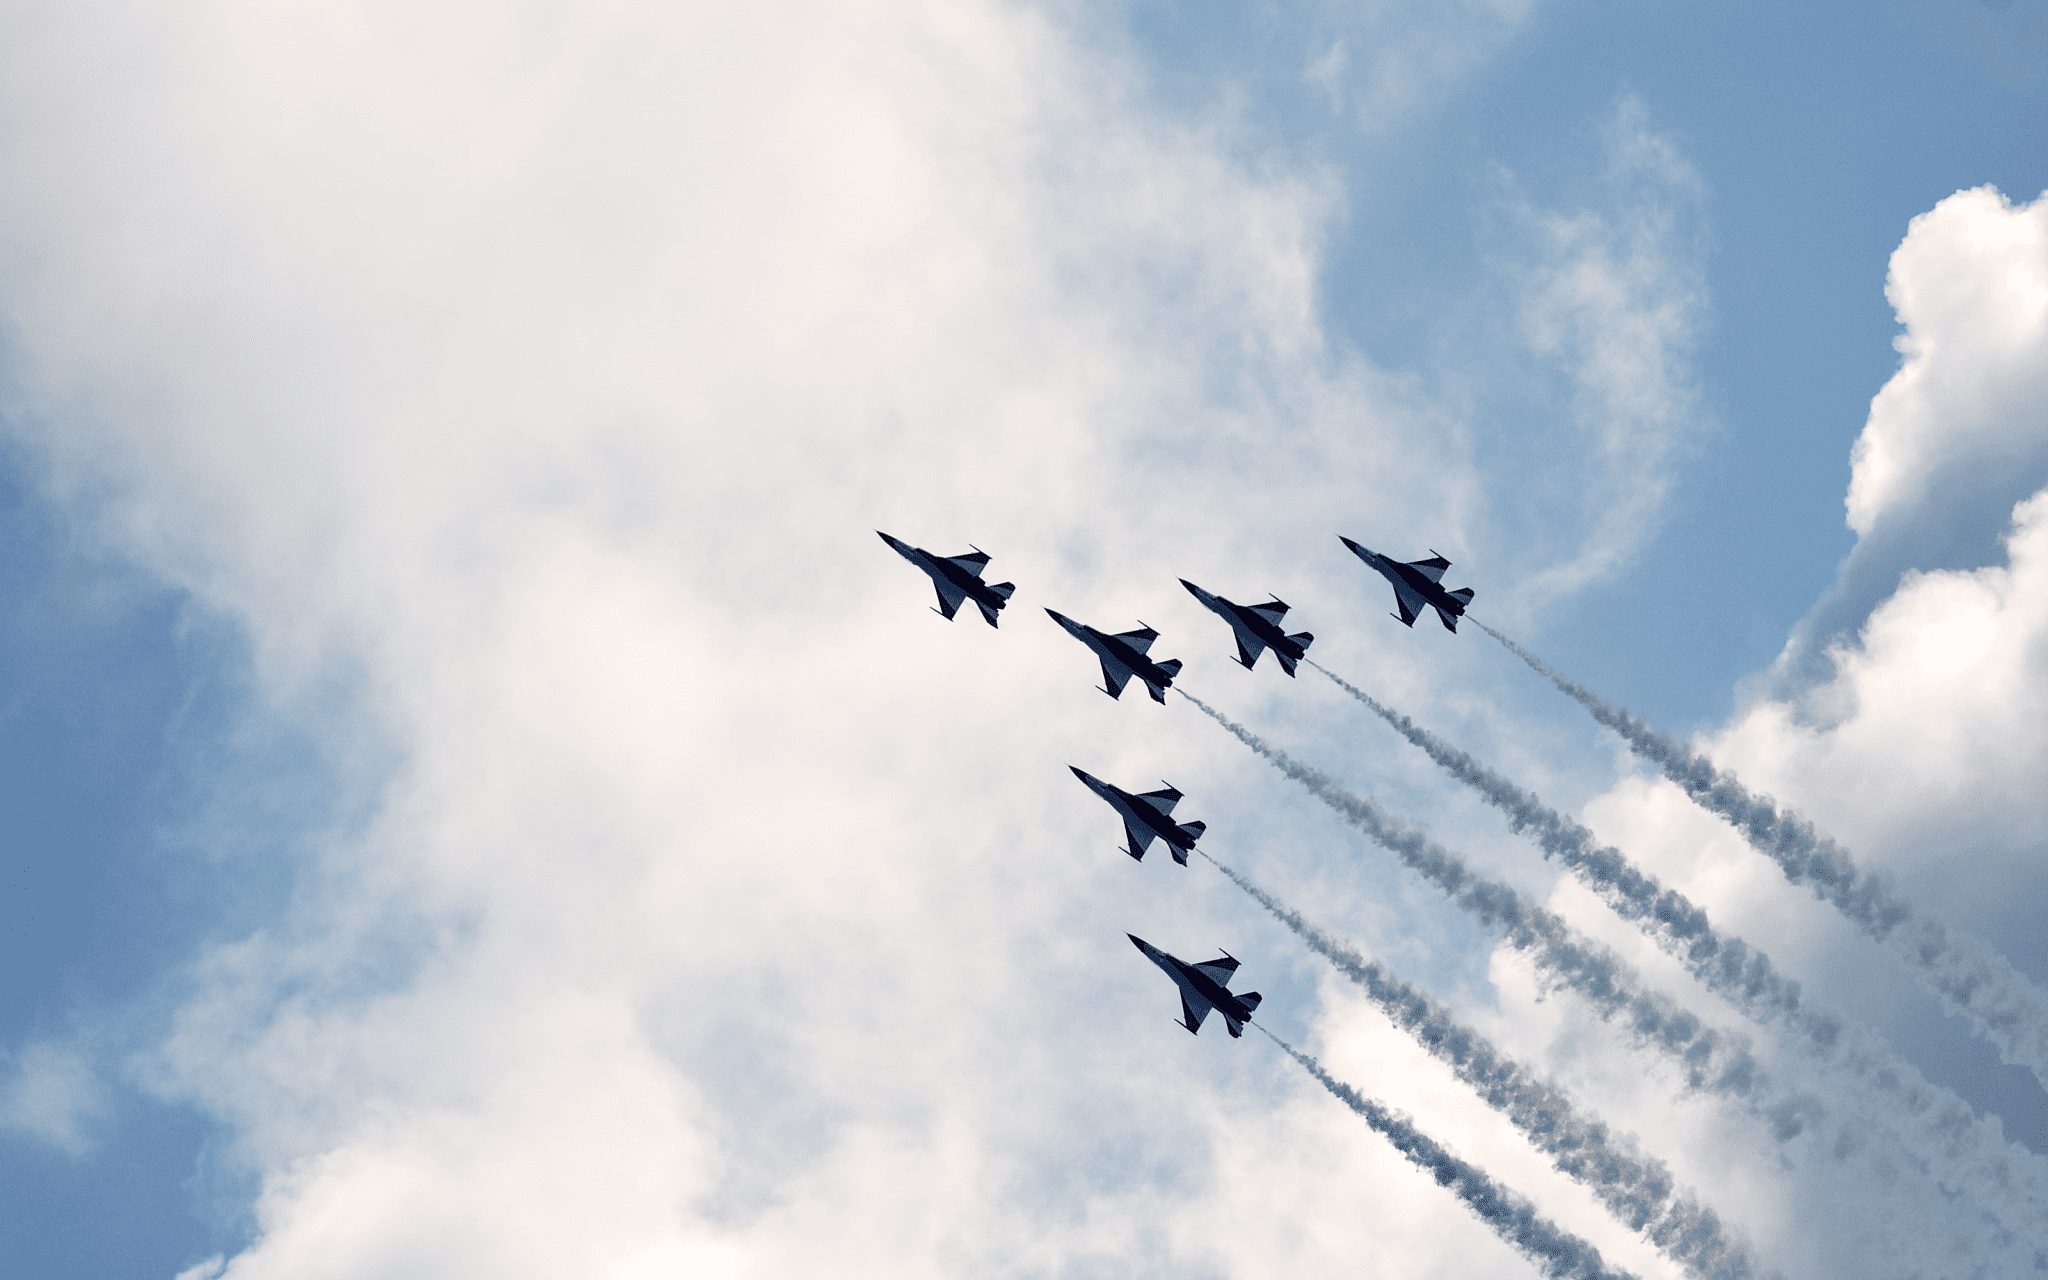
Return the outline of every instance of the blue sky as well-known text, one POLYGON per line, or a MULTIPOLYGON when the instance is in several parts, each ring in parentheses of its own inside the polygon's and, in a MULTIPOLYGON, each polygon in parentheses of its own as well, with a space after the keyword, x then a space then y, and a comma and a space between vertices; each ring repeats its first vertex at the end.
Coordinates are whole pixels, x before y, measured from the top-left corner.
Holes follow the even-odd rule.
POLYGON ((1283 930, 1210 872, 1115 857, 1113 823, 1060 766, 1183 788, 1214 849, 1629 1129, 1785 1274, 2016 1274, 2048 1240, 1941 1186, 1856 1087, 1752 1026, 1761 1061, 1827 1119, 1786 1141, 1669 1074, 1341 822, 1183 705, 1102 699, 1086 656, 1037 615, 1047 605, 1103 627, 1153 622, 1193 693, 1400 812, 1617 951, 1714 1024, 1743 1022, 1321 677, 1242 672, 1176 576, 1245 600, 1278 591, 1328 664, 1587 822, 2034 1153, 2048 1153, 2048 1095, 1930 994, 1476 630, 1402 629, 1336 534, 1412 556, 1444 550, 1484 619, 1814 819, 1920 905, 2048 986, 2040 960, 2040 593, 2024 501, 2048 484, 2048 350, 2026 294, 2047 181, 2041 5, 1609 7, 1505 2, 1456 8, 1134 4, 1106 14, 977 4, 747 13, 192 9, 108 27, 86 7, 15 6, 0 99, 0 492, 7 924, 0 1002, 0 1171, 10 1265, 37 1276, 882 1274, 1316 1274, 1372 1256, 1403 1275, 1534 1273, 1267 1044, 1172 1031, 1170 990, 1117 936, 1240 955, 1271 1026, 1490 1170, 1636 1275, 1686 1274, 1546 1164, 1283 930), (1000 630, 938 620, 874 527, 946 553, 979 544, 1020 591, 1000 630))

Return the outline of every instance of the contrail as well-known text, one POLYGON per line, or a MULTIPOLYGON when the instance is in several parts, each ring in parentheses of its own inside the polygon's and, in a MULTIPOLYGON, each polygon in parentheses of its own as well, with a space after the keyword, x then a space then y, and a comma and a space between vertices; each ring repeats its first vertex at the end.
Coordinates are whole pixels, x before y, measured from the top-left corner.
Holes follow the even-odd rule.
POLYGON ((1847 851, 1800 816, 1748 791, 1734 776, 1559 673, 1514 641, 1475 619, 1483 630, 1625 739, 1637 756, 1653 762, 1700 806, 1728 820, 1753 847, 1776 862, 1791 883, 1806 886, 1896 956, 1939 996, 1945 1008, 1966 1018, 2008 1063, 2025 1066, 2048 1088, 2048 998, 2006 960, 1975 939, 1915 913, 1910 905, 1891 892, 1883 876, 1857 866, 1847 851))
POLYGON ((1560 1280, 1636 1280, 1630 1272, 1610 1269, 1594 1246, 1541 1216, 1527 1199, 1505 1187, 1472 1164, 1457 1157, 1418 1129, 1404 1116, 1365 1096, 1330 1075, 1315 1058, 1297 1049, 1260 1024, 1254 1024, 1412 1162, 1460 1198, 1505 1241, 1533 1261, 1542 1275, 1560 1280))
MULTIPOLYGON (((1579 992, 1603 1019, 1621 1021, 1641 1042, 1656 1047, 1678 1066, 1688 1087, 1738 1099, 1763 1121, 1780 1144, 1798 1136, 1824 1111, 1812 1097, 1783 1095, 1772 1089, 1744 1037, 1713 1029, 1663 993, 1643 990, 1632 967, 1508 885, 1478 876, 1456 855, 1369 799, 1351 792, 1319 771, 1298 762, 1184 690, 1175 690, 1235 736, 1481 920, 1500 931, 1511 946, 1527 953, 1544 980, 1579 992)), ((2009 1231, 2036 1234, 2048 1210, 2048 1162, 2005 1137, 1997 1118, 1980 1116, 1952 1092, 1931 1084, 1869 1028, 1844 1029, 1832 1019, 1815 1019, 1813 1028, 1835 1028, 1834 1063, 1868 1086, 1884 1109, 1859 1118, 1873 1130, 1889 1134, 1945 1191, 1969 1198, 2009 1231)))
POLYGON ((1502 1114, 1563 1173, 1589 1187, 1617 1219, 1646 1238, 1698 1280, 1752 1280, 1760 1274, 1746 1247, 1725 1237, 1719 1217, 1689 1194, 1675 1195, 1672 1176, 1662 1162, 1638 1153, 1631 1139, 1612 1133, 1602 1120, 1581 1117, 1562 1090, 1502 1053, 1478 1032, 1459 1023, 1443 1005, 1310 923, 1229 866, 1197 848, 1198 853, 1364 991, 1401 1028, 1502 1114))
MULTIPOLYGON (((1801 1012, 1799 984, 1781 976, 1766 953, 1714 930, 1705 911, 1636 866, 1618 849, 1602 845, 1587 827, 1549 807, 1538 798, 1312 660, 1306 662, 1381 717, 1446 770, 1507 815, 1512 831, 1532 836, 1548 856, 1554 856, 1619 915, 1637 925, 1665 951, 1684 963, 1700 981, 1760 1023, 1796 1018, 1801 1012)), ((1832 1041, 1841 1029, 1832 1023, 1822 1031, 1832 1041)))
MULTIPOLYGON (((1528 953, 1545 980, 1578 991, 1605 1020, 1619 1019, 1637 1038, 1658 1048, 1678 1065, 1688 1086, 1763 1104, 1765 1078, 1744 1037, 1718 1031, 1662 993, 1642 990, 1633 969, 1606 947, 1582 936, 1561 918, 1504 883, 1476 875, 1461 858, 1366 797, 1352 793, 1318 771, 1294 760, 1182 689, 1185 698, 1433 884, 1481 922, 1500 931, 1512 947, 1528 953)), ((1772 1107, 1773 1130, 1783 1141, 1802 1131, 1804 1114, 1818 1106, 1809 1100, 1791 1099, 1772 1107)))

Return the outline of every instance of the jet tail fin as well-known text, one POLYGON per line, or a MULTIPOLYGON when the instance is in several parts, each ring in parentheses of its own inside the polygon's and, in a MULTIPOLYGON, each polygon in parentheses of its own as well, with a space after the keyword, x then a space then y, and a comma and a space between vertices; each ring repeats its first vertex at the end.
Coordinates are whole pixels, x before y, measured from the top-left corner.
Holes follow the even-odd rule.
MULTIPOLYGON (((1283 650, 1275 649, 1275 655, 1287 675, 1291 677, 1295 675, 1296 667, 1300 657, 1291 656, 1283 650)), ((1306 652, 1315 637, 1310 633, 1305 632, 1285 637, 1298 646, 1301 656, 1305 657, 1306 652)))
POLYGON ((998 626, 998 613, 1015 589, 1012 583, 991 584, 990 589, 1000 597, 993 605, 977 597, 975 602, 991 627, 998 626))
POLYGON ((1461 605, 1469 606, 1474 594, 1473 588, 1462 588, 1446 593, 1460 601, 1461 605))
POLYGON ((1199 839, 1206 830, 1206 824, 1201 821, 1194 821, 1184 824, 1180 824, 1178 829, 1189 837, 1191 841, 1199 839))
POLYGON ((1169 678, 1177 676, 1183 664, 1177 659, 1170 659, 1166 661, 1156 664, 1169 678))
POLYGON ((1257 992, 1238 993, 1236 998, 1249 1011, 1256 1011, 1262 1001, 1262 995, 1257 992))
POLYGON ((1447 630, 1455 634, 1457 630, 1457 619, 1459 615, 1448 609, 1441 606, 1436 606, 1436 611, 1440 619, 1447 630))

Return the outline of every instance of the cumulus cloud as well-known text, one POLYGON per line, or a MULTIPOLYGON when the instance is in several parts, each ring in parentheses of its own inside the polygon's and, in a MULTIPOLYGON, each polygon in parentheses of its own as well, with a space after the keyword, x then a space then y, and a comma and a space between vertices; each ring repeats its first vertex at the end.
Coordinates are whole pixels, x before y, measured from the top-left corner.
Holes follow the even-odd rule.
MULTIPOLYGON (((1885 293, 1905 331, 1895 342, 1902 357, 1899 369, 1873 399, 1869 418, 1854 448, 1846 518, 1859 537, 1833 588, 1793 634, 1768 691, 1783 698, 1826 678, 1829 647, 1850 638, 1879 601, 1889 596, 1909 569, 1968 569, 1994 563, 2014 505, 2048 480, 2048 434, 2041 429, 2039 406, 2048 400, 2048 366, 2039 355, 2048 338, 2048 197, 2017 205, 1990 186, 1956 193, 1914 219, 1892 259, 1885 293)), ((1816 698, 1809 713, 1825 717, 1839 708, 1816 698)))
MULTIPOLYGON (((250 712, 318 739, 364 812, 274 815, 260 857, 287 865, 294 892, 264 927, 207 947, 180 976, 170 1031, 134 1064, 147 1087, 210 1113, 259 1182, 253 1239, 223 1262, 224 1276, 640 1274, 686 1263, 750 1274, 1170 1273, 1226 1265, 1254 1229, 1313 1260, 1359 1256, 1387 1225, 1335 1207, 1405 1198, 1412 1170, 1368 1165, 1336 1193, 1305 1171, 1355 1161, 1356 1125, 1268 1127, 1303 1083, 1276 1061, 1170 1030, 1171 992, 1131 966, 1126 927, 1191 950, 1226 932, 1206 899, 1110 858, 1060 764, 1083 748, 1118 777, 1204 756, 1175 740, 1176 713, 1093 694, 1088 657, 1035 612, 1048 603, 1097 625, 1196 618, 1174 576, 1270 571, 1243 531, 1306 546, 1363 474, 1400 465, 1468 471, 1425 407, 1366 363, 1328 350, 1313 317, 1316 248, 1334 199, 1323 176, 1255 170, 1147 107, 1127 72, 1033 9, 875 4, 758 11, 640 7, 252 10, 225 4, 146 14, 48 6, 0 54, 0 252, 13 418, 81 524, 247 636, 260 697, 250 712), (872 538, 877 527, 947 553, 978 542, 1020 592, 1001 631, 930 617, 927 586, 872 538), (1299 1243, 1284 1212, 1321 1214, 1315 1240, 1299 1243)), ((1399 1248, 1412 1274, 1465 1274, 1497 1244, 1449 1199, 1424 1200, 1399 1248)), ((1632 1251, 1589 1203, 1559 1219, 1620 1259, 1632 1251)), ((1336 556, 1283 571, 1299 586, 1353 570, 1336 556)), ((1435 497, 1386 494, 1390 520, 1435 497)))
MULTIPOLYGON (((1824 664, 1778 697, 1764 694, 1694 746, 1749 785, 1800 811, 1891 882, 1895 894, 1995 948, 2038 986, 2044 982, 2038 902, 2048 885, 2038 853, 2048 835, 2048 804, 2038 780, 2048 748, 2042 690, 2048 638, 2048 490, 2040 489, 2045 440, 2038 406, 2048 385, 2048 266, 2041 229, 2046 200, 2016 207, 1986 188, 1954 196, 1916 221, 1893 261, 1891 295, 1907 328, 1900 371, 1878 396, 1857 453, 1848 507, 1862 537, 1834 592, 1787 651, 1831 637, 1824 664), (1945 554, 1972 562, 1960 567, 1914 567, 1945 554)), ((1682 814, 1687 802, 1669 783, 1629 779, 1587 809, 1594 828, 1748 937, 1769 938, 1779 964, 1819 1000, 1882 1027, 1898 1051, 1970 1101, 1982 1117, 2040 1149, 2048 1103, 2031 1077, 2002 1066, 1868 939, 1854 934, 1715 819, 1682 814)), ((2004 1246, 2014 1268, 2037 1266, 2042 1239, 2027 1232, 1999 1247, 1962 1222, 1951 1222, 1933 1256, 1953 1261, 2004 1246)), ((1851 1165, 1870 1158, 1851 1141, 1837 1155, 1851 1165)))
MULTIPOLYGON (((2035 852, 2048 834, 2048 803, 2035 783, 2048 736, 2043 730, 2043 664, 2048 638, 2048 490, 2013 507, 2006 563, 1968 571, 1911 572, 1872 614, 1855 642, 1833 650, 1837 675, 1817 693, 1851 712, 1827 726, 1803 723, 1792 705, 1760 703, 1730 727, 1716 747, 1747 774, 1754 768, 1792 792, 1812 797, 1821 820, 1861 856, 1867 848, 1922 891, 1945 897, 1940 870, 1965 857, 1973 873, 2015 885, 2037 876, 2035 852)), ((1973 905, 1974 912, 2003 912, 1992 900, 1973 905)))
MULTIPOLYGON (((1375 521, 1486 539, 1481 497, 1529 478, 1488 458, 1456 412, 1328 342, 1317 322, 1318 249, 1343 196, 1330 172, 1236 159, 1233 140, 1160 114, 1129 69, 1033 8, 879 3, 691 11, 644 5, 256 11, 227 3, 141 14, 45 5, 0 54, 0 278, 10 415, 79 524, 248 639, 260 700, 248 713, 312 735, 362 811, 272 815, 259 856, 286 867, 294 892, 264 926, 205 948, 178 977, 170 1030, 133 1064, 146 1086, 216 1117, 260 1187, 248 1244, 194 1274, 255 1277, 1320 1272, 1371 1258, 1407 1276, 1524 1275, 1526 1264, 1260 1045, 1174 1031, 1171 993, 1120 938, 1130 927, 1186 954, 1245 931, 1243 904, 1114 855, 1062 763, 1127 779, 1244 767, 1180 708, 1094 694, 1090 659, 1036 613, 1045 604, 1103 627, 1155 621, 1196 682, 1224 669, 1224 640, 1173 579, 1341 602, 1361 595, 1330 528, 1372 475, 1430 474, 1431 486, 1376 485, 1375 521), (931 618, 928 586, 872 538, 877 527, 944 553, 978 542, 1020 591, 1000 630, 931 618)), ((1605 129, 1606 186, 1562 212, 1524 201, 1510 344, 1561 376, 1575 430, 1545 446, 1574 473, 1520 553, 1552 597, 1612 570, 1654 525, 1666 475, 1696 426, 1685 356, 1703 320, 1697 178, 1633 105, 1605 129)), ((1660 1259, 1429 1063, 1385 1069, 1367 1012, 1305 987, 1300 1040, 1634 1271, 1659 1275, 1660 1259)), ((1457 73, 1526 6, 1472 5, 1450 39, 1435 9, 1383 5, 1321 76, 1374 111, 1457 73)), ((1647 1140, 1748 1217, 1788 1201, 1789 1177, 1706 1165, 1736 1150, 1636 1064, 1622 1087, 1647 1140)), ((1213 835, 1288 868, 1317 859, 1210 809, 1213 835)), ((1491 1023, 1533 1061, 1555 1055, 1551 1006, 1491 1023)), ((1348 847, 1327 877, 1367 893, 1348 847)), ((1287 973, 1278 945, 1245 967, 1287 973)))

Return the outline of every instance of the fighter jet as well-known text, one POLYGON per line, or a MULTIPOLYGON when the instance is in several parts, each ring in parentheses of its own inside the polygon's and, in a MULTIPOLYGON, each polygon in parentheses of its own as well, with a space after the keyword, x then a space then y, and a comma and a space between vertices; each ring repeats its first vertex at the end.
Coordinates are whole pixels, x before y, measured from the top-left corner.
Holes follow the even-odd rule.
POLYGON ((1431 559, 1407 563, 1395 562, 1340 535, 1340 539, 1353 553, 1387 579, 1395 591, 1399 613, 1394 616, 1410 627, 1426 605, 1434 608, 1446 629, 1455 633, 1457 620, 1465 611, 1474 594, 1470 587, 1448 592, 1440 586, 1441 579, 1450 562, 1433 551, 1431 559))
POLYGON ((1134 935, 1127 935, 1136 947, 1171 977, 1181 990, 1185 1028, 1195 1035, 1208 1013, 1213 1009, 1221 1013, 1231 1036, 1237 1039, 1263 998, 1256 992, 1232 994, 1227 985, 1240 963, 1225 953, 1215 960, 1199 964, 1189 964, 1157 949, 1134 935))
POLYGON ((1155 664, 1145 656, 1158 633, 1148 626, 1136 631, 1111 635, 1074 621, 1048 608, 1048 615, 1095 653, 1100 661, 1106 686, 1103 691, 1118 700, 1127 682, 1134 674, 1143 682, 1154 701, 1165 704, 1164 693, 1183 665, 1177 659, 1155 664))
POLYGON ((1290 607, 1276 597, 1271 603, 1243 606, 1208 592, 1182 578, 1180 583, 1205 606, 1228 622, 1235 633, 1241 665, 1250 671, 1266 648, 1271 648, 1286 674, 1291 677, 1314 637, 1311 633, 1284 634, 1279 624, 1290 607))
POLYGON ((1128 841, 1126 851, 1131 858, 1141 861, 1155 839, 1164 838, 1168 843, 1173 860, 1185 867, 1195 843, 1206 830, 1206 824, 1199 821, 1176 825, 1168 817, 1183 794, 1169 784, 1162 790, 1136 794, 1126 792, 1075 767, 1069 769, 1086 785, 1114 808, 1123 819, 1128 841))
POLYGON ((981 577, 990 556, 972 547, 970 554, 941 558, 877 530, 884 542, 933 579, 940 604, 939 613, 950 621, 962 603, 970 598, 975 602, 991 627, 997 626, 999 613, 1015 590, 1013 583, 985 584, 981 577))

